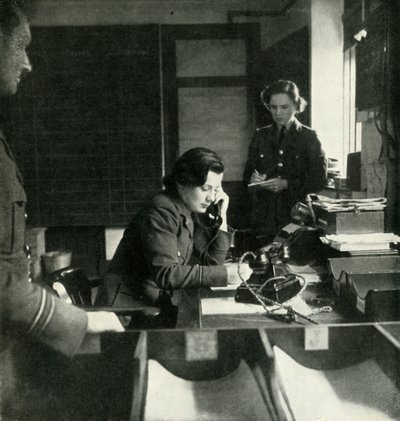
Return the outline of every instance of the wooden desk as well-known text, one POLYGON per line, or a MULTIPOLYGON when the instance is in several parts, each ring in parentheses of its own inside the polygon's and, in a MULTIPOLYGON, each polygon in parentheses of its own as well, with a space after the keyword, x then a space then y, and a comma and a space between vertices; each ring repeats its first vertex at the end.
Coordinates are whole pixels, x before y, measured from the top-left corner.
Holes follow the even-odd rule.
MULTIPOLYGON (((185 289, 180 291, 181 297, 178 311, 177 328, 246 328, 275 327, 286 326, 287 323, 270 318, 262 314, 236 314, 206 315, 202 314, 201 305, 201 299, 206 298, 235 297, 235 290, 214 290, 204 288, 202 289, 185 289)), ((358 323, 367 321, 362 315, 352 312, 345 308, 340 308, 334 303, 332 312, 328 313, 319 313, 311 317, 318 323, 323 324, 352 323, 358 323)), ((333 302, 336 299, 333 292, 327 283, 319 283, 315 284, 310 284, 302 294, 302 298, 307 302, 312 298, 321 295, 332 298, 333 302)), ((291 324, 311 324, 307 320, 298 318, 298 323, 291 324)), ((311 309, 319 308, 310 305, 311 309)))

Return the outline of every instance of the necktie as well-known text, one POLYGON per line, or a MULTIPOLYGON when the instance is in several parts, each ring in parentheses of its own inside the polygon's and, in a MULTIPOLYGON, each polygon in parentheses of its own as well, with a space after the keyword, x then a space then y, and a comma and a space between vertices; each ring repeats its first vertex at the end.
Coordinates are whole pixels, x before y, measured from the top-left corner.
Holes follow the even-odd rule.
POLYGON ((278 138, 278 144, 281 145, 284 139, 286 132, 286 127, 284 126, 283 125, 279 133, 278 138))

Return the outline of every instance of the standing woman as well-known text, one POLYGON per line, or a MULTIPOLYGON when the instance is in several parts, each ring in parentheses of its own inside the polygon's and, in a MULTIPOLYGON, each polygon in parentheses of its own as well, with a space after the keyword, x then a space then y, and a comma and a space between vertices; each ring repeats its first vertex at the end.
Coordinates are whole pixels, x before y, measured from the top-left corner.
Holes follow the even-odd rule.
POLYGON ((271 113, 274 124, 257 129, 250 143, 247 161, 244 172, 244 178, 250 198, 251 214, 251 227, 259 234, 271 239, 276 235, 283 226, 290 222, 290 210, 299 201, 304 201, 307 194, 321 190, 326 184, 326 159, 316 132, 298 121, 296 115, 305 110, 306 102, 300 95, 296 84, 288 80, 278 80, 262 90, 261 99, 267 110, 271 113), (260 184, 252 186, 252 183, 265 182, 260 184))
MULTIPOLYGON (((114 255, 104 279, 104 284, 96 301, 96 305, 129 305, 129 297, 145 296, 152 303, 160 303, 164 297, 171 295, 172 289, 222 286, 241 283, 236 264, 224 264, 225 258, 231 243, 232 235, 228 231, 226 215, 229 203, 229 198, 222 188, 224 166, 220 159, 213 151, 203 148, 193 148, 184 153, 176 162, 171 175, 164 178, 165 189, 156 195, 132 220, 126 229, 114 255), (209 215, 210 207, 214 205, 214 211, 209 215)), ((242 264, 242 276, 247 280, 251 274, 251 270, 247 264, 242 264)))

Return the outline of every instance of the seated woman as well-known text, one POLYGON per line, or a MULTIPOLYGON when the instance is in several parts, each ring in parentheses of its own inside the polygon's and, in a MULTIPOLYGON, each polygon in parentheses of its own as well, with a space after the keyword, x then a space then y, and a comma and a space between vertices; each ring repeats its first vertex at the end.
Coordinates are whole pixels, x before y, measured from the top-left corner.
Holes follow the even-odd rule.
MULTIPOLYGON (((97 305, 124 305, 121 296, 145 296, 153 303, 160 303, 165 296, 171 296, 172 290, 180 288, 196 288, 241 283, 236 264, 224 264, 225 258, 231 243, 232 235, 228 231, 227 219, 226 215, 229 203, 229 198, 222 188, 224 165, 213 151, 203 148, 194 148, 183 154, 176 162, 171 175, 164 178, 165 189, 157 194, 132 220, 126 229, 114 255, 104 279, 104 284, 98 293, 97 305), (214 203, 220 212, 208 216, 210 208, 214 203)), ((241 276, 246 280, 251 276, 251 269, 244 263, 241 267, 241 276)))

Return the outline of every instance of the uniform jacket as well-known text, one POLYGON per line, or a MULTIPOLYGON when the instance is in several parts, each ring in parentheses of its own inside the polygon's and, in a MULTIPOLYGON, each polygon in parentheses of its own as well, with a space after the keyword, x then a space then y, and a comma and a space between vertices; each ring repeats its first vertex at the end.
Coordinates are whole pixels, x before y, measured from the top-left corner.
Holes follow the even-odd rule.
POLYGON ((279 193, 269 192, 256 187, 248 189, 251 200, 251 219, 253 228, 260 228, 268 233, 275 234, 290 221, 290 211, 297 201, 304 201, 307 194, 321 190, 326 184, 326 159, 316 132, 310 128, 302 124, 296 119, 287 132, 281 144, 278 139, 277 126, 271 125, 257 129, 250 143, 244 174, 244 181, 247 186, 254 168, 260 173, 266 173, 268 179, 279 177, 287 180, 288 188, 279 193))
POLYGON ((203 228, 192 216, 175 190, 166 190, 156 195, 133 219, 127 227, 114 255, 105 278, 106 284, 121 281, 130 292, 143 293, 153 301, 157 301, 160 291, 170 291, 177 288, 199 287, 206 286, 224 286, 227 282, 227 272, 223 265, 231 240, 231 234, 217 230, 203 228))
POLYGON ((87 323, 87 314, 82 310, 61 301, 38 285, 30 282, 28 275, 28 260, 24 253, 25 227, 25 207, 26 197, 22 184, 21 177, 16 165, 12 154, 0 130, 0 333, 0 348, 5 348, 6 343, 11 343, 10 338, 31 338, 45 344, 53 349, 69 356, 73 355, 78 349, 86 333, 87 323))

